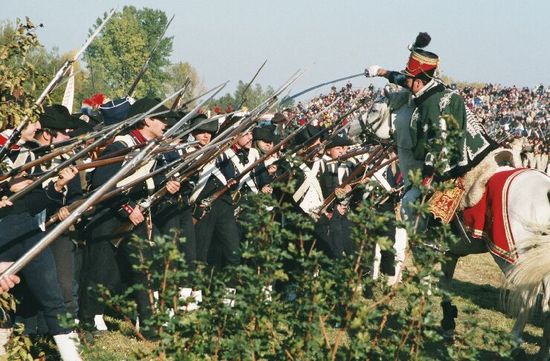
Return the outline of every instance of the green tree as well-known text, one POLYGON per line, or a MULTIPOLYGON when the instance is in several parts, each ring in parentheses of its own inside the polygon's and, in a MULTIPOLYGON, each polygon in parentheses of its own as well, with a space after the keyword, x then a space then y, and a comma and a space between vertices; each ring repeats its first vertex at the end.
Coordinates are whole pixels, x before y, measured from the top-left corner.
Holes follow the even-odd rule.
POLYGON ((189 78, 190 83, 185 92, 180 99, 180 103, 182 104, 193 98, 197 92, 201 92, 206 90, 193 66, 187 62, 177 62, 179 63, 168 65, 167 70, 168 78, 165 84, 167 94, 171 94, 181 88, 189 78))
POLYGON ((14 27, 8 23, 3 24, 0 30, 0 130, 16 126, 26 117, 34 119, 38 109, 33 106, 35 95, 39 88, 38 84, 44 80, 38 78, 35 66, 30 58, 31 52, 41 46, 35 32, 35 27, 27 17, 25 22, 17 19, 14 27))
MULTIPOLYGON (((133 6, 125 6, 121 12, 114 15, 101 34, 90 46, 86 52, 85 58, 88 65, 89 75, 87 79, 90 84, 84 87, 95 92, 103 92, 112 98, 125 96, 136 78, 167 23, 167 18, 164 11, 146 8, 137 9, 133 6)), ((133 94, 136 97, 164 95, 165 89, 164 83, 170 77, 165 69, 170 63, 168 58, 172 51, 172 37, 165 37, 156 49, 149 63, 148 68, 133 94)), ((99 17, 90 33, 102 22, 99 17)))
POLYGON ((245 107, 252 110, 275 92, 271 86, 267 86, 265 89, 258 83, 250 85, 246 91, 247 83, 242 82, 244 81, 239 80, 237 87, 233 94, 227 93, 215 101, 215 104, 219 106, 224 110, 229 106, 236 109, 242 102, 242 107, 245 107))

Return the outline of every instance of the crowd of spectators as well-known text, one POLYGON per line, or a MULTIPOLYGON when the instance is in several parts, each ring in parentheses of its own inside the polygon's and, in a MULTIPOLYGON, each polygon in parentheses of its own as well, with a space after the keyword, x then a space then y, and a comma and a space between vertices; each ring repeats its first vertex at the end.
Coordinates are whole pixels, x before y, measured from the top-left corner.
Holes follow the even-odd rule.
MULTIPOLYGON (((519 88, 515 86, 507 87, 499 85, 489 84, 483 87, 461 87, 459 91, 464 98, 466 105, 475 115, 479 117, 488 131, 495 140, 507 147, 520 147, 523 166, 533 168, 550 174, 550 106, 550 86, 546 87, 542 85, 532 88, 519 88)), ((286 114, 300 124, 310 121, 315 125, 329 126, 343 116, 362 101, 373 99, 377 91, 372 85, 367 88, 358 89, 353 87, 352 83, 348 83, 339 90, 333 86, 330 92, 316 96, 308 102, 299 102, 292 108, 286 110, 286 114)), ((344 116, 343 123, 347 122, 344 116)))

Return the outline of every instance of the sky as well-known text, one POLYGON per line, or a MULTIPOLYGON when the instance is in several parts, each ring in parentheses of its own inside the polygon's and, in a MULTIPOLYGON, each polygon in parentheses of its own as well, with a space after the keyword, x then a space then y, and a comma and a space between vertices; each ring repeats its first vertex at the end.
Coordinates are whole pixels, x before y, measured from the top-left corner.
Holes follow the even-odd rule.
MULTIPOLYGON (((13 20, 27 16, 35 23, 45 25, 38 32, 39 40, 48 48, 58 47, 60 53, 79 48, 87 38, 88 30, 96 19, 111 8, 129 5, 163 10, 169 16, 176 15, 167 33, 173 37, 172 62, 187 61, 195 68, 206 88, 230 80, 227 90, 232 91, 239 80, 248 82, 263 62, 268 61, 255 82, 276 88, 282 84, 297 70, 305 68, 305 74, 292 86, 291 95, 321 83, 362 72, 369 65, 378 64, 387 69, 400 70, 404 68, 409 54, 407 47, 420 31, 428 32, 433 40, 426 49, 439 54, 442 73, 458 81, 481 82, 533 87, 539 84, 550 85, 550 42, 547 38, 550 34, 550 0, 487 0, 479 1, 421 0, 417 1, 325 0, 202 0, 77 1, 61 0, 7 1, 3 4, 0 19, 13 20)), ((384 81, 360 77, 352 80, 354 86, 383 85, 384 81)), ((324 87, 304 95, 304 100, 328 88, 324 87)))

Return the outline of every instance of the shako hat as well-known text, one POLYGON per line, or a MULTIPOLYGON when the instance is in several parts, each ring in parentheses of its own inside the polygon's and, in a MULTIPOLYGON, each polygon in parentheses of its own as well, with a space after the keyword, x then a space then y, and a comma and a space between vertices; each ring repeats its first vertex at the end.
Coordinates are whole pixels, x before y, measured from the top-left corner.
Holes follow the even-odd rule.
POLYGON ((133 99, 129 98, 121 98, 106 102, 99 107, 102 117, 104 121, 105 125, 110 125, 118 123, 128 118, 128 113, 132 104, 133 104, 133 99))
POLYGON ((411 52, 407 63, 406 68, 403 72, 404 75, 416 78, 422 78, 428 80, 434 77, 439 64, 439 57, 434 53, 422 49, 430 44, 431 38, 429 34, 425 32, 420 32, 416 38, 413 44, 409 45, 409 49, 411 52))

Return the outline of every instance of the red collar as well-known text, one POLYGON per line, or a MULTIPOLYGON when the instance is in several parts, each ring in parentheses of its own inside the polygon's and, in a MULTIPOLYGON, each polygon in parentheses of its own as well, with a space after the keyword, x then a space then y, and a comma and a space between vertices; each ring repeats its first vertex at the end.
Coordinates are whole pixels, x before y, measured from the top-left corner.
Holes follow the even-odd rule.
MULTIPOLYGON (((9 137, 1 133, 0 134, 0 146, 2 146, 8 142, 9 137)), ((16 144, 12 144, 10 148, 10 150, 16 150, 14 151, 20 150, 20 146, 16 144)))
POLYGON ((133 129, 135 130, 130 131, 130 135, 135 139, 138 144, 148 143, 147 142, 147 140, 138 129, 133 129))

